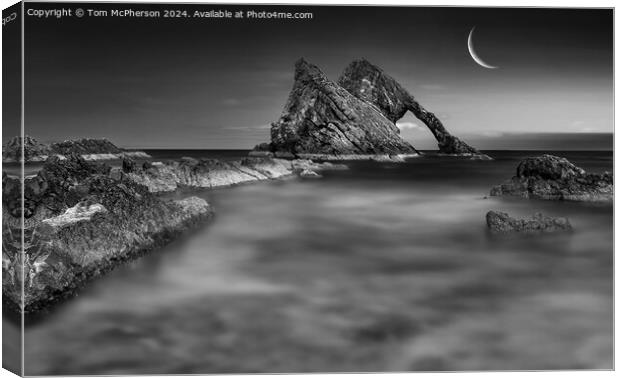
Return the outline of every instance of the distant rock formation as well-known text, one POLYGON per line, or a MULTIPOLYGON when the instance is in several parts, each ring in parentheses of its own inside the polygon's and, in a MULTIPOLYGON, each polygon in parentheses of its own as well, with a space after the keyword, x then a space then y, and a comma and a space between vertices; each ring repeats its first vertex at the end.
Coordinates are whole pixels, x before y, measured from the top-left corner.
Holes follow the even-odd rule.
POLYGON ((52 152, 50 146, 39 142, 35 139, 29 136, 22 137, 16 136, 7 142, 3 147, 2 157, 4 162, 17 162, 21 160, 22 156, 21 146, 24 145, 24 155, 26 161, 44 161, 52 152))
POLYGON ((473 155, 486 156, 448 132, 438 118, 432 113, 425 110, 423 106, 416 101, 414 97, 395 80, 381 69, 366 60, 355 60, 347 67, 338 81, 339 85, 355 96, 373 105, 378 109, 391 121, 395 123, 404 116, 407 111, 411 112, 428 127, 438 142, 439 152, 443 154, 458 155, 473 155))
POLYGON ((273 156, 285 158, 297 157, 320 160, 354 160, 367 159, 383 161, 404 161, 402 157, 418 155, 416 149, 400 137, 400 131, 395 124, 408 110, 425 123, 438 141, 440 153, 486 159, 490 158, 449 133, 433 113, 428 112, 399 84, 379 68, 364 60, 355 61, 347 67, 337 84, 329 80, 320 69, 300 58, 295 65, 295 81, 282 115, 278 121, 271 125, 271 143, 261 143, 251 152, 251 156, 273 156))
POLYGON ((52 143, 50 147, 54 153, 65 155, 76 153, 81 155, 88 154, 118 154, 124 151, 106 139, 96 139, 82 138, 84 139, 72 140, 66 140, 62 142, 52 143))
POLYGON ((17 162, 21 161, 21 146, 24 145, 24 156, 26 162, 45 162, 49 156, 55 156, 62 160, 67 158, 68 155, 73 154, 81 155, 85 160, 108 160, 117 159, 124 155, 140 158, 149 158, 149 155, 141 151, 127 151, 118 147, 106 139, 91 139, 85 138, 77 140, 70 140, 49 144, 44 144, 29 136, 22 137, 16 136, 9 141, 3 148, 3 162, 17 162))
POLYGON ((493 188, 490 193, 493 196, 518 196, 526 198, 535 198, 551 200, 584 201, 591 202, 602 202, 613 201, 613 174, 609 172, 601 174, 591 174, 576 166, 566 159, 551 155, 541 155, 543 156, 526 158, 518 165, 515 176, 509 180, 493 188))
POLYGON ((568 219, 564 217, 557 218, 546 216, 541 213, 537 213, 527 219, 517 219, 504 212, 494 211, 489 211, 486 215, 486 220, 489 230, 494 233, 509 233, 514 232, 528 234, 549 233, 563 231, 571 231, 572 227, 568 219))
POLYGON ((289 157, 309 157, 308 155, 321 155, 325 157, 343 155, 384 155, 417 154, 416 149, 399 136, 399 129, 376 108, 359 99, 340 86, 328 79, 318 67, 300 59, 295 63, 295 82, 282 115, 278 121, 271 125, 271 144, 258 146, 257 150, 274 152, 276 156, 289 157))

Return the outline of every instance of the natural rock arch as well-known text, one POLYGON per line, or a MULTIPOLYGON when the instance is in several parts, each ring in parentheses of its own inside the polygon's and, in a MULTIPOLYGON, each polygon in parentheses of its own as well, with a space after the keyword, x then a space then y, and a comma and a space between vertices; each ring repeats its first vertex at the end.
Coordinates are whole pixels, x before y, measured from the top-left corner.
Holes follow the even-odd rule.
POLYGON ((440 153, 449 154, 481 154, 478 150, 470 146, 448 132, 440 121, 433 113, 429 112, 405 89, 394 79, 382 70, 365 59, 353 61, 347 67, 337 83, 355 96, 375 106, 390 120, 395 123, 404 116, 407 111, 411 111, 415 116, 427 126, 437 140, 440 153))
POLYGON ((402 138, 395 122, 403 117, 409 110, 428 127, 437 141, 440 153, 484 157, 479 151, 449 133, 434 114, 425 110, 398 82, 365 59, 354 61, 347 67, 337 83, 328 79, 320 69, 302 58, 295 63, 295 81, 281 117, 271 126, 271 142, 255 146, 255 153, 274 153, 279 156, 328 155, 328 156, 377 155, 411 155, 419 153, 413 146, 402 138))

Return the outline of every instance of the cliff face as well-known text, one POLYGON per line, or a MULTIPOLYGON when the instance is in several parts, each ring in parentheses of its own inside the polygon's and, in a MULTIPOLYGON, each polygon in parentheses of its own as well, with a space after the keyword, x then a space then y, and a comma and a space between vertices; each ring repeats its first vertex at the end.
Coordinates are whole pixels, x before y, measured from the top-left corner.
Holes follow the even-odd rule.
POLYGON ((320 69, 300 58, 295 67, 295 82, 282 116, 271 127, 271 150, 296 154, 321 154, 330 155, 363 154, 415 154, 416 150, 399 136, 399 129, 377 109, 356 97, 340 86, 329 80, 320 69))
POLYGON ((347 67, 338 81, 339 85, 355 96, 374 106, 391 121, 395 122, 402 118, 409 110, 428 127, 437 140, 440 153, 449 154, 469 154, 480 155, 479 151, 449 133, 438 118, 432 113, 423 108, 408 91, 401 86, 398 82, 379 68, 366 60, 362 59, 353 62, 347 67))

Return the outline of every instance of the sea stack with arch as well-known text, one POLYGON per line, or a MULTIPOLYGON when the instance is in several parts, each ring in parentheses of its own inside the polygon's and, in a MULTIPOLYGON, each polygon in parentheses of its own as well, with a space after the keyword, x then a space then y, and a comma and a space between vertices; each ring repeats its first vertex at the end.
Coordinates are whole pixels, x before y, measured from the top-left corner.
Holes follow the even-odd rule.
POLYGON ((295 63, 295 81, 281 117, 271 125, 271 141, 255 147, 251 155, 274 155, 280 157, 298 157, 325 160, 344 160, 365 159, 402 161, 403 157, 420 155, 417 150, 400 136, 400 132, 395 123, 409 111, 426 125, 438 141, 439 154, 471 157, 477 159, 492 159, 449 133, 438 118, 426 109, 405 89, 393 78, 365 59, 352 61, 346 68, 337 83, 329 80, 320 69, 302 58, 295 63))

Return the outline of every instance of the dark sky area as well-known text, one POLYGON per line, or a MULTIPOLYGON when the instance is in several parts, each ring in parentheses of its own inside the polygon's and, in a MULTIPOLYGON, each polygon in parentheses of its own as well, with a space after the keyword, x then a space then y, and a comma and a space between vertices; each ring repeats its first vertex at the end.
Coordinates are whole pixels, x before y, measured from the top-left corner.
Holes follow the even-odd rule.
MULTIPOLYGON (((611 10, 476 8, 258 6, 213 5, 69 4, 64 8, 105 9, 185 9, 192 14, 195 9, 268 10, 314 13, 313 20, 157 19, 101 17, 40 19, 26 15, 25 56, 25 132, 45 142, 80 137, 106 137, 121 146, 151 148, 247 148, 269 139, 269 124, 279 117, 293 83, 293 64, 300 56, 317 65, 334 81, 351 60, 364 57, 382 68, 409 90, 427 109, 437 114, 451 132, 482 143, 481 148, 493 149, 493 140, 501 139, 502 148, 510 148, 510 136, 544 132, 551 144, 561 149, 562 138, 547 137, 552 133, 583 133, 585 142, 587 134, 613 132, 613 23, 611 10), (475 47, 481 59, 499 68, 491 71, 476 64, 467 51, 467 36, 475 24, 475 47)), ((411 114, 399 122, 404 137, 421 149, 435 146, 428 131, 411 114)), ((26 3, 27 8, 45 9, 63 7, 57 4, 26 3)), ((597 146, 584 143, 584 149, 597 146)))

